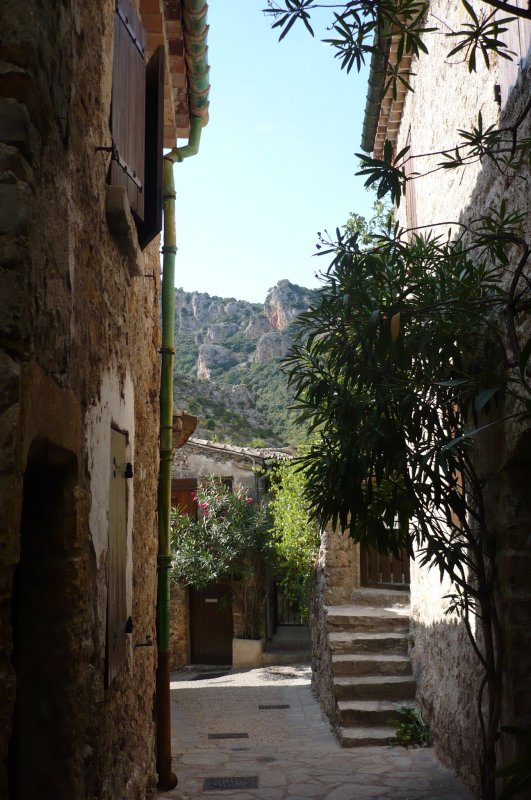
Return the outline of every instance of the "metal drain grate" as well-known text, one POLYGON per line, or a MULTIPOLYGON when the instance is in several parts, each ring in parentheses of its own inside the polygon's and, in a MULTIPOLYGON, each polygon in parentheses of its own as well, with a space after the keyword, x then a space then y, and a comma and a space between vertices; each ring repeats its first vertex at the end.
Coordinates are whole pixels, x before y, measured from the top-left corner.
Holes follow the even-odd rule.
POLYGON ((258 781, 257 776, 252 776, 250 777, 225 777, 205 778, 203 785, 203 791, 222 790, 233 790, 254 789, 258 789, 258 781))
POLYGON ((208 739, 249 739, 249 734, 242 732, 238 732, 234 733, 208 733, 208 739))
POLYGON ((259 710, 285 709, 289 709, 291 705, 287 704, 263 704, 259 705, 259 710))

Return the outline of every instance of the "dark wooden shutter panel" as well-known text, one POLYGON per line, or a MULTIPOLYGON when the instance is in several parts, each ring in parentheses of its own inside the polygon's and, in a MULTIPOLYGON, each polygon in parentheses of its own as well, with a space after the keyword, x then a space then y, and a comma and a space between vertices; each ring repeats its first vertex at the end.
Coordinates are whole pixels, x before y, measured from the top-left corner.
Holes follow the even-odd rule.
POLYGON ((190 516, 194 519, 197 519, 197 500, 195 499, 195 493, 197 489, 197 479, 173 479, 171 489, 171 504, 173 508, 179 508, 182 514, 190 516))
POLYGON ((145 124, 145 172, 144 217, 143 222, 138 223, 139 244, 143 250, 162 229, 163 158, 164 104, 164 48, 160 45, 156 50, 148 63, 146 70, 146 101, 145 124))
POLYGON ((118 0, 116 7, 114 35, 113 76, 111 118, 111 131, 113 143, 113 156, 110 169, 110 184, 125 186, 132 210, 138 219, 143 220, 144 216, 145 142, 145 32, 131 0, 118 0))
POLYGON ((127 440, 124 434, 111 429, 111 463, 109 497, 109 519, 108 570, 107 637, 107 685, 108 687, 126 660, 126 634, 127 612, 126 581, 127 553, 127 480, 123 474, 123 466, 126 461, 126 452, 127 440), (117 470, 116 465, 122 468, 117 470))

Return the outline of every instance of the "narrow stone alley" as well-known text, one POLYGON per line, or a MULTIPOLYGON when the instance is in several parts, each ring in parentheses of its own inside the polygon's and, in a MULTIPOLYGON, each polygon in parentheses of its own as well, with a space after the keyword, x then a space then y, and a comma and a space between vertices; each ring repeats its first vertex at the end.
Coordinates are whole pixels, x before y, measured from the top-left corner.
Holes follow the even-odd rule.
POLYGON ((287 665, 232 672, 228 669, 201 673, 189 671, 174 673, 172 679, 173 768, 180 780, 176 790, 159 794, 159 800, 230 797, 239 800, 308 800, 466 800, 470 797, 451 774, 437 759, 433 749, 409 749, 387 746, 341 749, 311 691, 311 671, 309 665, 287 665))

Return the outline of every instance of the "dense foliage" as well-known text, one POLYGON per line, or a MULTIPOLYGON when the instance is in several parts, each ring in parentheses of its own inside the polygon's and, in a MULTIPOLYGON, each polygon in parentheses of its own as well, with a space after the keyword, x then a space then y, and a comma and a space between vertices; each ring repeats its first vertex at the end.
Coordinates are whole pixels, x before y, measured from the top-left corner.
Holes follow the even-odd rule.
POLYGON ((301 460, 307 481, 306 495, 314 514, 322 523, 332 519, 359 541, 383 551, 416 548, 421 564, 434 566, 450 577, 455 588, 448 608, 461 616, 484 672, 478 704, 485 756, 482 769, 486 796, 492 797, 500 707, 503 645, 496 601, 498 537, 487 512, 487 500, 493 477, 474 462, 472 445, 509 415, 525 420, 531 412, 526 367, 531 345, 520 341, 516 321, 528 307, 531 293, 524 270, 530 252, 521 232, 522 217, 501 208, 469 225, 454 242, 428 234, 407 239, 396 226, 366 250, 360 247, 359 234, 339 236, 327 251, 334 256, 318 302, 297 323, 298 337, 287 360, 301 423, 320 431, 320 437, 301 460), (509 290, 500 288, 498 271, 509 263, 509 253, 517 265, 509 290), (474 616, 481 627, 483 644, 478 644, 471 621, 474 616))
POLYGON ((242 615, 244 626, 244 638, 257 638, 259 634, 263 600, 261 578, 262 562, 268 551, 270 521, 266 506, 255 502, 242 487, 237 485, 232 488, 215 476, 203 481, 197 492, 197 500, 200 513, 198 520, 180 514, 179 509, 172 509, 172 555, 171 576, 173 581, 201 589, 214 582, 230 582, 233 602, 242 615))
POLYGON ((313 573, 319 545, 319 527, 316 521, 310 518, 307 501, 305 496, 306 482, 304 474, 290 461, 283 461, 273 471, 269 508, 272 520, 272 549, 276 565, 280 568, 282 575, 281 583, 290 602, 297 606, 303 619, 308 619, 310 585, 313 573))

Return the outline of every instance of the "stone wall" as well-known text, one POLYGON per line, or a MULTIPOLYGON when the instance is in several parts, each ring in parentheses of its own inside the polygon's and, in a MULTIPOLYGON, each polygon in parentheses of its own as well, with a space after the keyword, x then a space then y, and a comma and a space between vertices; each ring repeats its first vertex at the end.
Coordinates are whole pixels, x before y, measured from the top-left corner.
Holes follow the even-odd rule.
MULTIPOLYGON (((529 681, 530 621, 531 597, 528 578, 531 559, 528 537, 531 518, 525 485, 530 473, 529 441, 525 442, 522 429, 508 421, 476 439, 477 455, 485 475, 490 474, 487 502, 491 527, 500 542, 500 609, 504 626, 505 646, 504 701, 502 724, 522 724, 531 721, 531 686, 529 681)), ((477 789, 477 767, 479 755, 479 729, 475 705, 480 677, 478 665, 460 622, 445 615, 447 586, 441 584, 437 575, 412 568, 412 631, 415 643, 413 657, 419 700, 433 728, 440 753, 472 789, 477 789)), ((429 54, 413 65, 412 93, 407 94, 396 150, 405 146, 409 135, 413 155, 457 145, 457 128, 471 129, 481 110, 484 126, 512 123, 529 99, 530 68, 528 64, 506 103, 504 87, 507 82, 495 61, 489 73, 478 58, 478 72, 469 74, 466 63, 445 57, 450 45, 444 37, 428 37, 429 54), (501 107, 495 89, 502 83, 501 107)), ((465 222, 506 200, 509 209, 524 213, 524 233, 531 235, 531 207, 528 171, 524 178, 505 176, 486 160, 462 169, 431 173, 414 181, 418 226, 460 219, 465 222)), ((448 0, 439 0, 431 5, 431 11, 455 29, 465 21, 465 8, 448 0)), ((428 173, 441 158, 437 156, 412 162, 412 169, 428 173)), ((531 334, 528 314, 520 317, 521 342, 525 342, 531 334)), ((502 748, 508 758, 513 754, 512 740, 502 736, 502 748)), ((499 278, 506 287, 511 279, 512 266, 499 278)), ((398 212, 399 221, 406 225, 404 202, 398 212)), ((449 227, 444 224, 434 230, 445 237, 449 227)), ((529 135, 529 116, 523 134, 529 135)))
POLYGON ((189 618, 190 611, 189 606, 189 595, 188 588, 172 585, 170 593, 170 669, 176 670, 190 664, 190 641, 189 618))
POLYGON ((347 532, 343 533, 333 531, 329 524, 321 534, 320 563, 323 573, 325 605, 337 605, 351 602, 352 590, 360 586, 360 569, 359 544, 355 544, 347 532))
POLYGON ((312 650, 312 687, 333 727, 339 724, 337 707, 333 684, 333 673, 327 625, 327 607, 331 605, 347 604, 351 602, 353 590, 360 587, 360 569, 359 546, 353 542, 347 533, 334 532, 329 524, 321 534, 321 540, 312 589, 310 616, 310 623, 312 650))
POLYGON ((326 562, 326 549, 321 542, 312 589, 310 611, 311 648, 312 658, 312 688, 324 711, 334 727, 338 725, 337 708, 333 686, 333 674, 331 656, 327 633, 327 613, 326 609, 327 601, 326 562))
POLYGON ((19 792, 38 797, 143 798, 155 782, 153 714, 155 647, 135 647, 155 637, 157 436, 158 430, 159 265, 156 244, 132 263, 112 237, 105 216, 108 155, 95 149, 110 144, 109 117, 111 91, 114 2, 7 0, 1 7, 0 174, 0 512, 0 796, 9 797, 8 774, 18 774, 19 792), (125 433, 135 478, 128 482, 127 555, 125 569, 127 608, 134 626, 127 644, 126 662, 109 687, 105 686, 108 526, 111 425, 125 433), (19 721, 18 735, 12 727, 15 716, 19 721))

